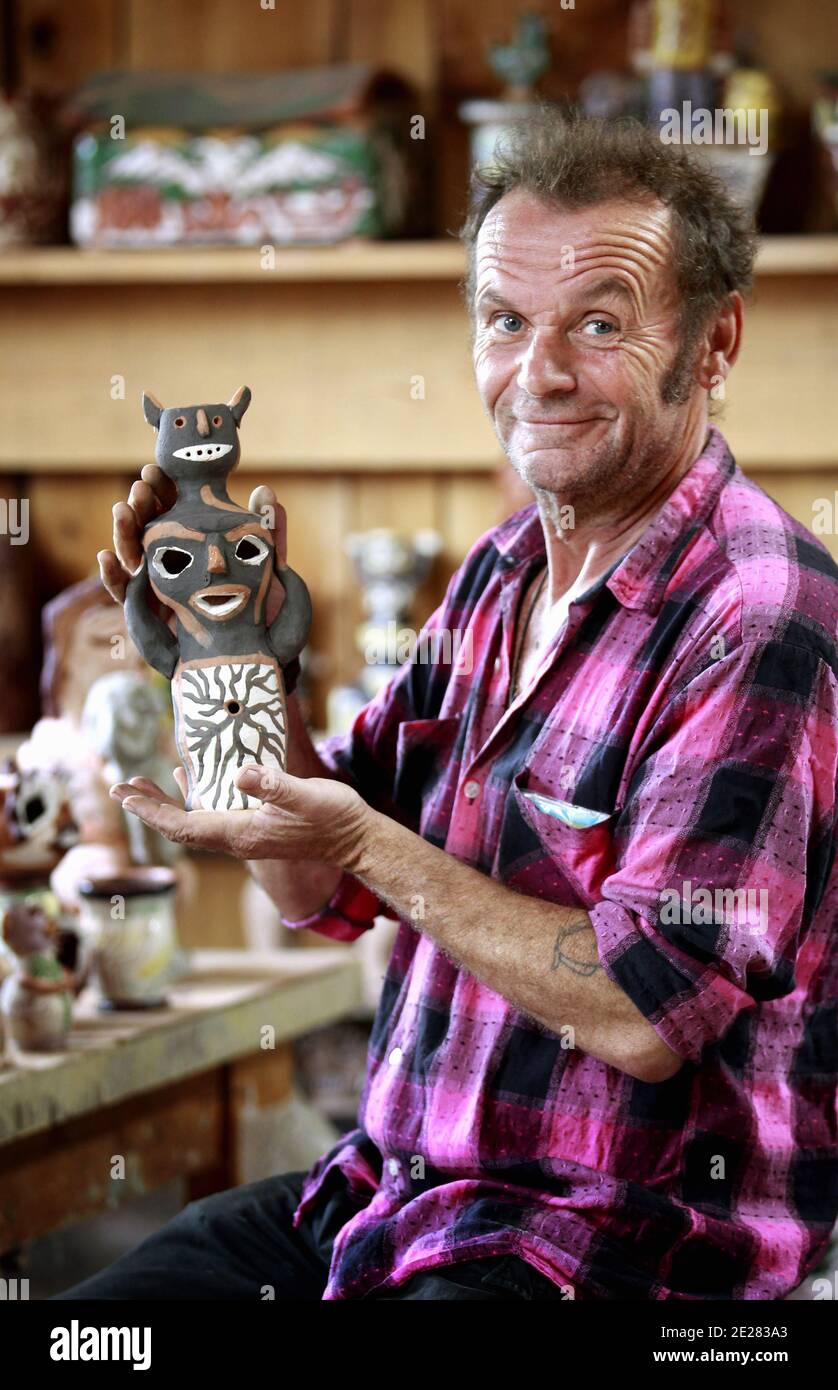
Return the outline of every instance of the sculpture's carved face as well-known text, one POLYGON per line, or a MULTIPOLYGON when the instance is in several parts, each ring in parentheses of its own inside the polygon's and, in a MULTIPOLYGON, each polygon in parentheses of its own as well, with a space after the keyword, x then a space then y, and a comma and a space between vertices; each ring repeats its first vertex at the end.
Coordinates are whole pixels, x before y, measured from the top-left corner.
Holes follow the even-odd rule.
POLYGON ((7 761, 0 771, 0 878, 8 879, 49 872, 78 838, 78 831, 71 812, 67 785, 63 777, 55 773, 34 770, 21 772, 13 761, 7 761))
POLYGON ((157 430, 156 459, 163 472, 179 486, 196 482, 208 485, 227 478, 238 461, 240 453, 238 429, 251 397, 248 387, 241 387, 227 404, 208 404, 166 408, 149 393, 143 394, 143 408, 146 420, 157 430))
POLYGON ((199 477, 203 482, 227 477, 238 461, 240 451, 237 425, 229 407, 221 404, 163 409, 161 413, 156 448, 156 459, 163 471, 176 483, 199 477))
POLYGON ((145 542, 150 583, 157 597, 174 611, 187 630, 196 635, 196 625, 227 623, 241 617, 256 625, 264 622, 264 604, 273 571, 273 536, 253 519, 233 526, 225 531, 201 532, 164 518, 147 532, 145 542))

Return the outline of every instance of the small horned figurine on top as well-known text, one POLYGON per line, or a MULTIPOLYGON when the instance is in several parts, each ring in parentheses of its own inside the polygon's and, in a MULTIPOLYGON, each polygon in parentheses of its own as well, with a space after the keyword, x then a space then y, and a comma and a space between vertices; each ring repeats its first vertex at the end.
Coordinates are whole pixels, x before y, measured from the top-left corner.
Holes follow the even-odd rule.
POLYGON ((276 566, 273 535, 260 516, 235 504, 226 493, 228 480, 240 457, 238 429, 252 397, 249 388, 241 387, 228 403, 164 409, 149 393, 142 396, 145 418, 157 431, 156 460, 163 473, 177 485, 175 506, 146 525, 143 535, 144 564, 126 586, 125 611, 130 636, 148 664, 172 681, 176 742, 188 779, 187 807, 221 811, 246 808, 256 803, 236 787, 234 778, 241 765, 254 762, 270 767, 285 768, 287 719, 283 670, 304 647, 311 623, 311 601, 303 580, 288 566, 276 566), (278 615, 269 627, 264 613, 275 572, 286 594, 278 615), (177 636, 149 604, 149 585, 160 602, 175 614, 177 636))

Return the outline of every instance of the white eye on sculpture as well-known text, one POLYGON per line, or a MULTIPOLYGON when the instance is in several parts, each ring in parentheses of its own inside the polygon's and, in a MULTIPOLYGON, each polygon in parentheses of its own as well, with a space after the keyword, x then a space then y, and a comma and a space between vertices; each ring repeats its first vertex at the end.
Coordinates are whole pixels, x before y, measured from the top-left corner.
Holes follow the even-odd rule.
POLYGON ((256 536, 248 535, 240 538, 235 547, 235 557, 244 564, 255 565, 260 564, 267 554, 269 549, 265 541, 256 536))
POLYGON ((194 557, 190 552, 174 546, 167 546, 157 551, 152 560, 152 566, 162 578, 176 578, 185 571, 192 563, 194 557))

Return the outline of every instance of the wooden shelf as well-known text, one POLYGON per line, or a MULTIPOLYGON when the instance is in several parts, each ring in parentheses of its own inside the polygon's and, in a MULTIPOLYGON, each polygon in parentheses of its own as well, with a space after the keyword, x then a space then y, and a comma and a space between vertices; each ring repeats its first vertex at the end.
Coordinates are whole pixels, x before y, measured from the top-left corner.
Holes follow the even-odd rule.
MULTIPOLYGON (((271 279, 286 282, 373 281, 456 281, 466 270, 463 248, 453 240, 386 242, 355 241, 329 247, 277 248, 275 269, 263 269, 260 248, 192 248, 110 251, 86 251, 68 247, 19 248, 0 252, 0 284, 7 286, 145 284, 184 283, 262 283, 271 279)), ((838 274, 838 234, 834 235, 769 237, 761 241, 756 273, 762 276, 838 274)))
POLYGON ((277 248, 275 269, 263 269, 260 248, 191 248, 111 251, 81 250, 69 247, 19 248, 0 253, 0 284, 25 286, 190 283, 264 283, 272 279, 286 282, 412 280, 456 280, 464 273, 465 259, 457 240, 385 242, 355 241, 327 247, 277 248))

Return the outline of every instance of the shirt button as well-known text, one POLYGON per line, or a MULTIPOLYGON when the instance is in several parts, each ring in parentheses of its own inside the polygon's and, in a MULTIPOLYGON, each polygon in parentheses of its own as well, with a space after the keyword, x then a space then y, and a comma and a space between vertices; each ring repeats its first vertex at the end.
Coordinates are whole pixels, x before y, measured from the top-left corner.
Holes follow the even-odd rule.
POLYGON ((398 1066, 401 1061, 404 1053, 400 1047, 395 1047, 389 1055, 388 1060, 389 1065, 394 1066, 398 1066))
POLYGON ((480 785, 478 781, 471 780, 465 783, 463 790, 464 796, 470 801, 475 800, 480 792, 480 785))
POLYGON ((499 671, 501 663, 500 658, 501 657, 497 657, 494 662, 494 668, 495 672, 499 671))

